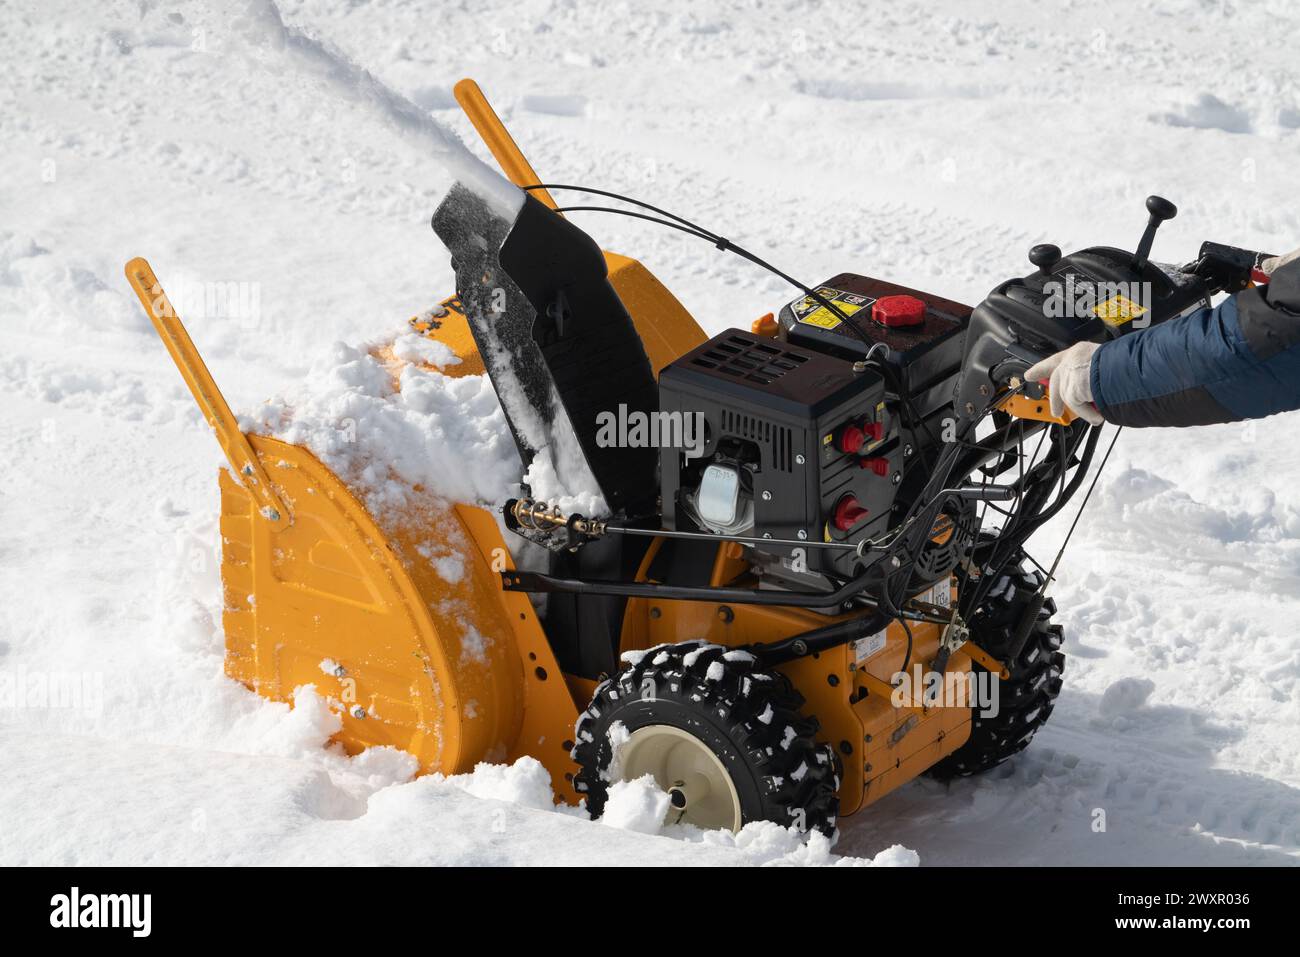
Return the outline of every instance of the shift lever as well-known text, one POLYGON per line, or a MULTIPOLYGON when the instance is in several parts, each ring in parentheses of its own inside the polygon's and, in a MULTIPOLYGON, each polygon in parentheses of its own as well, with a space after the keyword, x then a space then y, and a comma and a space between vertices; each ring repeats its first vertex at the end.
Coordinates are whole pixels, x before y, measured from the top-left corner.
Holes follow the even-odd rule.
POLYGON ((1149 219, 1133 258, 1133 266, 1140 272, 1145 268, 1156 232, 1161 223, 1177 216, 1177 207, 1169 201, 1157 195, 1151 195, 1146 200, 1145 204, 1149 214, 1149 219))

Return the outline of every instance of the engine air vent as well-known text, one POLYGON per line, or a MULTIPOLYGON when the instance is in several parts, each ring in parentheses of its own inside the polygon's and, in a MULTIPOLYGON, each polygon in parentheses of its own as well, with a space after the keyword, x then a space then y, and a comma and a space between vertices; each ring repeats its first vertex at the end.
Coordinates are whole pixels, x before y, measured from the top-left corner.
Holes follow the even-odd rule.
POLYGON ((806 356, 784 350, 770 340, 734 334, 713 341, 708 349, 690 360, 692 364, 737 378, 765 385, 770 384, 808 360, 806 356))
POLYGON ((723 408, 720 421, 723 432, 729 434, 752 440, 770 448, 774 467, 779 470, 789 472, 793 470, 793 436, 790 428, 776 425, 766 420, 723 408))

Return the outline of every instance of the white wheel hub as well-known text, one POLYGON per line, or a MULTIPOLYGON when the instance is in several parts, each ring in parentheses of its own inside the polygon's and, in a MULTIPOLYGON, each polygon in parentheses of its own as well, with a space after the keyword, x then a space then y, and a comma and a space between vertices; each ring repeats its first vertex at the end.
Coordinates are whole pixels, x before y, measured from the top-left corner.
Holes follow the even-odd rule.
POLYGON ((725 828, 737 832, 742 824, 740 801, 734 783, 722 762, 703 741, 686 731, 666 725, 649 725, 633 732, 619 750, 617 762, 620 780, 635 780, 649 774, 670 797, 671 805, 668 819, 669 823, 687 823, 703 829, 725 828))

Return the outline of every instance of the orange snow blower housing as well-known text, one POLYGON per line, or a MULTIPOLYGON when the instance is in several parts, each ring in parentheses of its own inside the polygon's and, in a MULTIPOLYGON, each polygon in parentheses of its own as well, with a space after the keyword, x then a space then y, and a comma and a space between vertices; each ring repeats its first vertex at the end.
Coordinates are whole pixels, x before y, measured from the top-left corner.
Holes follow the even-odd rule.
POLYGON ((600 813, 611 782, 651 774, 669 795, 676 820, 736 829, 758 818, 821 831, 927 770, 954 775, 987 769, 1022 748, 1052 710, 1064 664, 1043 577, 1023 567, 1022 541, 1072 493, 1094 449, 1097 429, 1044 415, 1041 393, 1016 378, 1035 357, 1004 350, 993 364, 969 342, 970 307, 870 278, 843 273, 750 327, 708 337, 677 300, 638 260, 586 247, 471 80, 455 94, 508 178, 530 194, 517 222, 495 225, 460 186, 435 214, 434 227, 452 253, 458 291, 412 325, 461 358, 445 375, 490 374, 525 463, 543 447, 532 412, 554 431, 570 427, 605 500, 607 515, 579 516, 524 496, 493 508, 424 495, 401 515, 378 515, 307 449, 240 429, 147 262, 133 258, 126 273, 230 461, 220 473, 226 674, 266 697, 287 702, 299 686, 314 685, 341 716, 337 739, 350 753, 385 744, 410 751, 424 772, 463 773, 479 762, 534 757, 548 769, 558 798, 600 813), (703 426, 696 445, 618 446, 595 440, 592 419, 602 413, 661 415, 703 426), (539 567, 515 567, 523 538, 548 557, 539 567), (1000 529, 982 527, 981 506, 998 501, 1007 516, 1000 529), (428 556, 451 553, 463 570, 452 575, 428 556), (1038 460, 1024 452, 1030 436, 1047 450, 1038 460))

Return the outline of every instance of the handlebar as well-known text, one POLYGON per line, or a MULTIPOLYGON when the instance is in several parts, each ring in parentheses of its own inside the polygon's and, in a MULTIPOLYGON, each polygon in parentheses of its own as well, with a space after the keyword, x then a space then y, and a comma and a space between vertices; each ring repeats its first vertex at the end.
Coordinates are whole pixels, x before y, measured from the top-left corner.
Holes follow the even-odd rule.
POLYGON ((1210 295, 1221 292, 1234 293, 1246 288, 1252 280, 1257 281, 1264 278, 1260 268, 1261 262, 1274 255, 1205 240, 1201 246, 1196 260, 1183 266, 1181 271, 1198 276, 1203 280, 1210 295))

